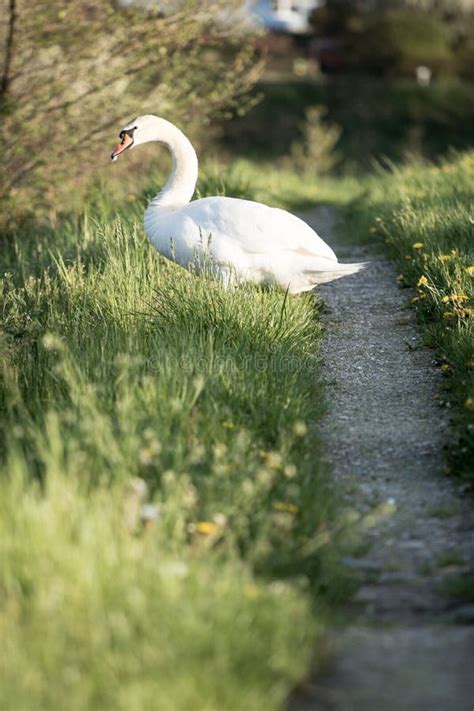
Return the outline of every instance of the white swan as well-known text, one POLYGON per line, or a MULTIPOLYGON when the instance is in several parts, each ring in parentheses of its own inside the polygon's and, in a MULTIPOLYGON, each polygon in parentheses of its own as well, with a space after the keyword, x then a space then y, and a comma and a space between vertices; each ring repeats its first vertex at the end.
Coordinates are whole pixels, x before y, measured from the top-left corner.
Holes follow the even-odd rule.
POLYGON ((198 174, 198 160, 192 144, 177 127, 165 119, 152 115, 138 116, 120 131, 120 142, 111 155, 113 161, 123 152, 146 142, 155 141, 165 144, 171 152, 173 166, 171 175, 164 187, 151 202, 145 212, 145 229, 152 244, 161 254, 187 268, 199 269, 205 259, 211 264, 216 275, 226 284, 233 280, 275 284, 293 294, 310 290, 315 286, 358 272, 365 264, 340 264, 334 252, 305 222, 286 211, 252 201, 219 196, 203 198, 190 202, 194 192, 198 174))

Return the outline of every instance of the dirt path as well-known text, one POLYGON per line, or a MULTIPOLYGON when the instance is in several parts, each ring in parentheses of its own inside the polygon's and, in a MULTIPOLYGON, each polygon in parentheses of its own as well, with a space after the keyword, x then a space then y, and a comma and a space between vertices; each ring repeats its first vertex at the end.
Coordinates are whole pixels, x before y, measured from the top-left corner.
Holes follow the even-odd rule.
POLYGON ((334 236, 334 212, 321 208, 305 218, 329 241, 342 261, 371 261, 371 267, 365 272, 320 288, 328 308, 324 358, 327 375, 329 408, 323 424, 323 436, 328 457, 338 478, 343 481, 348 504, 361 513, 381 506, 389 514, 366 533, 367 550, 363 557, 344 561, 361 579, 362 585, 349 607, 350 625, 335 635, 333 664, 324 677, 309 685, 292 708, 335 711, 474 711, 474 604, 456 602, 446 592, 446 584, 474 569, 474 503, 463 497, 458 484, 442 474, 442 449, 446 435, 447 413, 438 406, 435 396, 439 389, 439 371, 432 365, 433 354, 420 344, 412 311, 407 308, 407 293, 397 287, 393 265, 359 246, 336 243, 334 236))

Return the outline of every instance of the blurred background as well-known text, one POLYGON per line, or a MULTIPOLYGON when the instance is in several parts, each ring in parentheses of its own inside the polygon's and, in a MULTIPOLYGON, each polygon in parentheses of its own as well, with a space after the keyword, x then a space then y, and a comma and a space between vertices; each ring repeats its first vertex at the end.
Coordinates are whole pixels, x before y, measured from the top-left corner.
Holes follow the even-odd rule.
POLYGON ((134 154, 129 171, 110 170, 109 153, 121 125, 139 113, 154 112, 176 122, 196 143, 202 164, 227 165, 238 159, 251 162, 254 169, 273 167, 314 175, 361 175, 378 163, 405 162, 414 158, 435 160, 452 150, 471 146, 474 121, 474 2, 467 0, 263 0, 231 3, 224 0, 110 1, 2 0, 0 102, 0 138, 3 164, 1 186, 4 220, 20 220, 29 212, 52 219, 61 212, 81 208, 91 190, 133 194, 156 166, 166 170, 166 158, 151 150, 134 154))

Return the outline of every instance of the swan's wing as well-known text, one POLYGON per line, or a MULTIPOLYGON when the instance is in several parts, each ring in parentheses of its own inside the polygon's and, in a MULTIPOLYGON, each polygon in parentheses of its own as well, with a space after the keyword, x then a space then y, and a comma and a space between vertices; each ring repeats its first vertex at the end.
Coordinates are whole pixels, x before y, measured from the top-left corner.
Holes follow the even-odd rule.
POLYGON ((299 218, 284 210, 267 206, 261 203, 226 197, 210 197, 195 201, 186 206, 185 210, 187 218, 192 220, 199 227, 203 234, 211 236, 211 243, 215 240, 215 249, 219 251, 219 242, 239 248, 247 254, 262 254, 287 252, 289 256, 323 257, 332 260, 337 260, 335 253, 317 234, 309 225, 299 218))

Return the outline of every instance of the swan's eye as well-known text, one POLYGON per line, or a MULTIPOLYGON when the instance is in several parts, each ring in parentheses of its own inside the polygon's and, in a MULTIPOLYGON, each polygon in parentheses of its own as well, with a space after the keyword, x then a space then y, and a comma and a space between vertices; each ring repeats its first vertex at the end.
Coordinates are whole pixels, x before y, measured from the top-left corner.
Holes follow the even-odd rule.
POLYGON ((125 129, 120 132, 119 136, 123 141, 123 139, 126 134, 129 138, 133 139, 133 134, 137 127, 136 126, 134 127, 129 129, 125 129))

